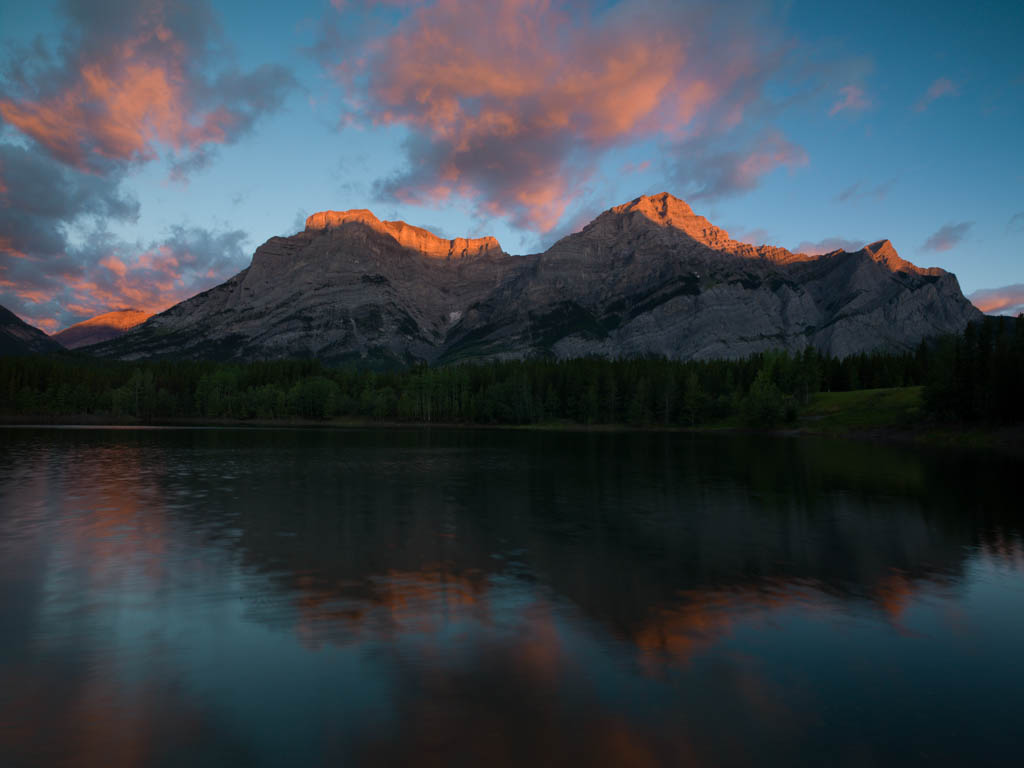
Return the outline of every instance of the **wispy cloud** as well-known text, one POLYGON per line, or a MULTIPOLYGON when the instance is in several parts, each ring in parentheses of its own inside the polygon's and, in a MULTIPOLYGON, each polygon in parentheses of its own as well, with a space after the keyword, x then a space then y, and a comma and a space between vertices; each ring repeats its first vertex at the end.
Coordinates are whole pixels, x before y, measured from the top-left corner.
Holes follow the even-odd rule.
MULTIPOLYGON (((777 67, 780 48, 754 2, 745 3, 743 13, 711 3, 687 4, 626 0, 586 14, 573 0, 497 0, 492 4, 469 0, 442 0, 411 11, 394 32, 371 40, 355 53, 348 38, 335 54, 331 71, 345 87, 352 111, 364 120, 407 127, 406 167, 374 185, 380 199, 427 204, 458 197, 471 201, 479 215, 507 217, 514 225, 544 232, 552 230, 593 174, 603 153, 615 146, 654 137, 673 142, 698 135, 713 125, 724 129, 737 125, 762 95, 764 79, 777 67)), ((743 179, 759 175, 749 163, 743 179)), ((322 62, 329 51, 319 45, 316 53, 322 62)), ((701 184, 711 190, 719 186, 711 179, 701 184)))
POLYGON ((871 107, 872 103, 861 87, 854 85, 849 85, 840 89, 840 99, 833 104, 828 113, 830 117, 835 115, 843 111, 862 111, 871 107))
POLYGON ((770 244, 776 241, 773 236, 767 229, 758 227, 752 229, 736 228, 730 227, 728 231, 733 239, 755 245, 770 244))
POLYGON ((624 163, 620 169, 620 174, 625 175, 637 173, 642 173, 646 171, 650 168, 651 164, 649 160, 645 160, 639 163, 628 162, 624 163))
POLYGON ((983 312, 990 314, 997 314, 1016 315, 1024 311, 1024 284, 1015 284, 997 288, 983 289, 976 291, 969 296, 970 301, 983 312))
POLYGON ((854 252, 860 250, 864 245, 863 241, 846 239, 837 237, 829 237, 816 242, 808 241, 803 241, 790 250, 796 253, 803 253, 811 255, 818 255, 839 250, 850 252, 854 252))
POLYGON ((963 241, 972 227, 974 222, 962 222, 955 224, 948 224, 941 227, 928 238, 922 245, 923 250, 940 251, 948 251, 963 241))
POLYGON ((891 178, 883 182, 874 185, 859 181, 843 189, 835 198, 835 202, 846 202, 865 199, 871 199, 880 200, 884 198, 895 183, 896 178, 891 178))
POLYGON ((950 79, 942 77, 933 81, 925 93, 916 103, 914 107, 915 111, 921 112, 928 108, 931 103, 940 98, 947 95, 955 95, 959 92, 958 88, 950 79))
POLYGON ((739 149, 719 149, 720 144, 713 141, 696 140, 681 144, 676 151, 677 161, 671 172, 687 198, 712 200, 749 191, 757 187, 764 176, 780 168, 795 169, 808 163, 808 157, 803 148, 790 142, 778 132, 767 132, 739 149))

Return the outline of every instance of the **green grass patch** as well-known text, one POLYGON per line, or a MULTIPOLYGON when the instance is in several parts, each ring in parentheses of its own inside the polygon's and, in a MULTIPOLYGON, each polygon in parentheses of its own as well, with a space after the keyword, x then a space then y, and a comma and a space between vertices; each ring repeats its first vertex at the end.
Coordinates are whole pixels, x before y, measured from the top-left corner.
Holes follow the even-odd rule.
POLYGON ((907 429, 921 425, 923 410, 923 387, 910 387, 875 389, 844 392, 824 392, 814 395, 806 408, 800 413, 799 426, 809 431, 828 433, 840 433, 859 430, 888 429, 907 429))

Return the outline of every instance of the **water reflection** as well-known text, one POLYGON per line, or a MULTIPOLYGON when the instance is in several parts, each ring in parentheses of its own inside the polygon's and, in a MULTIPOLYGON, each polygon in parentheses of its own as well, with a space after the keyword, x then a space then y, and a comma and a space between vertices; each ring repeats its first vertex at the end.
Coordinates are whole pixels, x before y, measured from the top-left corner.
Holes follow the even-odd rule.
POLYGON ((361 764, 787 764, 974 761, 1011 756, 1023 673, 1015 661, 1024 632, 1024 554, 1013 484, 1020 467, 1002 460, 805 439, 437 431, 5 430, 0 450, 0 748, 15 764, 170 765, 195 752, 210 764, 361 764))

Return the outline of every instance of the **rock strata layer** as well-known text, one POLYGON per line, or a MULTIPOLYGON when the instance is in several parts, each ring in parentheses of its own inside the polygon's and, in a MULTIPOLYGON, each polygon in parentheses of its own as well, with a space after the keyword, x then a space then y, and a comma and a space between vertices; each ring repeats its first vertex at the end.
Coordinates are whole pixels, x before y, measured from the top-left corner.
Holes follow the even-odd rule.
POLYGON ((519 256, 504 254, 495 238, 445 239, 404 223, 381 221, 366 210, 314 213, 298 235, 272 238, 257 249, 249 267, 221 285, 167 310, 116 340, 91 348, 99 354, 124 358, 161 357, 252 359, 315 357, 329 363, 386 366, 504 358, 662 355, 673 359, 739 357, 771 349, 799 351, 809 346, 840 357, 875 349, 910 350, 926 337, 960 330, 980 313, 963 297, 955 276, 939 268, 923 269, 901 259, 887 239, 854 252, 838 251, 814 257, 781 248, 737 242, 670 194, 642 197, 603 213, 581 231, 561 239, 544 253, 519 256))

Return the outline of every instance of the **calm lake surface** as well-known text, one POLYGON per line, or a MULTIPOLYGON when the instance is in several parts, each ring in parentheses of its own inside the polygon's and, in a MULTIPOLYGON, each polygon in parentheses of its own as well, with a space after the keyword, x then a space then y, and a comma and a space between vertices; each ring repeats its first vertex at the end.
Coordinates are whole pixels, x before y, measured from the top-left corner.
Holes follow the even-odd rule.
POLYGON ((1024 563, 1021 463, 902 447, 801 438, 448 430, 238 430, 0 429, 0 765, 140 765, 907 765, 1019 764, 1024 752, 1024 563))

